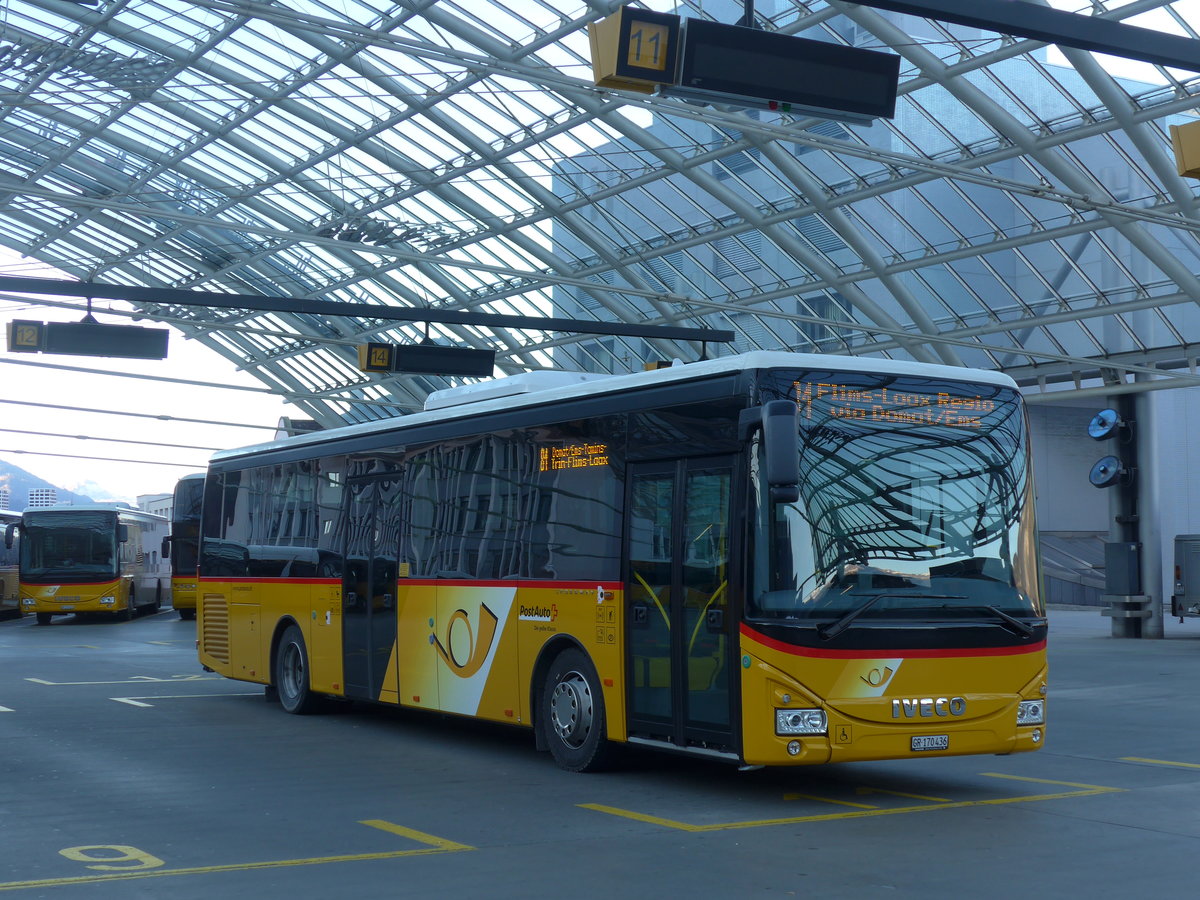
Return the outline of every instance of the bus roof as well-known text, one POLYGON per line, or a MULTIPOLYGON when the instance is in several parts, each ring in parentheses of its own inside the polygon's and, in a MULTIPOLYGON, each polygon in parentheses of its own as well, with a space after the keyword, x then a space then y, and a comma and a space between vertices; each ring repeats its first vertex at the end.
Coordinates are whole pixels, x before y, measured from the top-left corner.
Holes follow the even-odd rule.
POLYGON ((48 506, 31 508, 24 510, 24 515, 74 511, 97 512, 110 512, 117 513, 120 517, 141 519, 150 521, 167 522, 166 517, 135 508, 121 507, 99 503, 80 504, 58 503, 48 506))
POLYGON ((828 370, 850 373, 875 373, 984 383, 1017 389, 1014 379, 997 371, 883 359, 770 351, 755 352, 686 364, 678 363, 666 368, 620 375, 600 375, 569 372, 534 372, 472 384, 431 393, 422 412, 288 437, 271 442, 220 451, 211 456, 212 463, 281 448, 323 443, 333 438, 367 435, 403 426, 418 425, 484 413, 531 406, 604 393, 615 393, 745 371, 771 369, 795 369, 828 370))

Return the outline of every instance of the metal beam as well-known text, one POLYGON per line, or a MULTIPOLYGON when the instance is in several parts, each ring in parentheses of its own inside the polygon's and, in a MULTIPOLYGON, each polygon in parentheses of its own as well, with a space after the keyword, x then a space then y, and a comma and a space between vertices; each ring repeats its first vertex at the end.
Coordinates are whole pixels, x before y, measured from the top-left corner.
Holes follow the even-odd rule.
POLYGON ((1102 53, 1200 73, 1200 41, 1094 16, 1062 11, 1020 0, 936 0, 854 0, 859 5, 913 15, 1084 50, 1102 53))
POLYGON ((116 300, 131 302, 325 316, 339 316, 464 325, 496 329, 502 328, 610 335, 666 340, 730 343, 736 338, 732 330, 704 329, 471 312, 268 296, 203 292, 183 289, 117 285, 52 279, 0 276, 0 290, 13 293, 116 300))

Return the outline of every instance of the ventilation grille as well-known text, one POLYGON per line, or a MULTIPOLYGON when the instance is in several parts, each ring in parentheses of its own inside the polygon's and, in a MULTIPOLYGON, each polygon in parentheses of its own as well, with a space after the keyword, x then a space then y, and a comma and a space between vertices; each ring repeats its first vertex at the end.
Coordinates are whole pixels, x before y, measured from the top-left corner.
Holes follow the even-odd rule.
POLYGON ((205 594, 202 599, 201 620, 201 650, 215 660, 228 664, 230 660, 230 628, 228 603, 223 595, 205 594))

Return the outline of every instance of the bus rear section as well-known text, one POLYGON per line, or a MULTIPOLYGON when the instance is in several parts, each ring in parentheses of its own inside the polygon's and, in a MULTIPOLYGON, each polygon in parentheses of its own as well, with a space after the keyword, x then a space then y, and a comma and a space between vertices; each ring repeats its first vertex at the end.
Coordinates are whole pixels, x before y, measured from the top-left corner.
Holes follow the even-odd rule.
POLYGON ((197 473, 185 476, 179 480, 174 490, 169 534, 162 546, 163 558, 169 558, 171 570, 171 591, 173 608, 177 611, 181 619, 193 621, 196 617, 199 541, 204 483, 204 474, 197 473))
POLYGON ((104 614, 128 620, 142 608, 159 608, 164 592, 157 568, 159 544, 166 530, 165 518, 136 511, 97 506, 62 506, 26 511, 21 520, 20 586, 22 610, 35 613, 39 625, 49 624, 54 616, 74 614, 104 614))

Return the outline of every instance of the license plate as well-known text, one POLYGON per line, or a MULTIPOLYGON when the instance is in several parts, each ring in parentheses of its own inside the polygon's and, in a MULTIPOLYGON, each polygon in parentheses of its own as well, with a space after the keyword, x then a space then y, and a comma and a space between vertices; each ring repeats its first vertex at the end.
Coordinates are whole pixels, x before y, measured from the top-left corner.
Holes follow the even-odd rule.
POLYGON ((74 610, 74 607, 75 608, 73 604, 67 604, 69 605, 64 605, 60 607, 63 610, 74 610))
POLYGON ((920 735, 922 736, 911 736, 911 751, 930 751, 947 750, 949 745, 949 735, 920 735))

